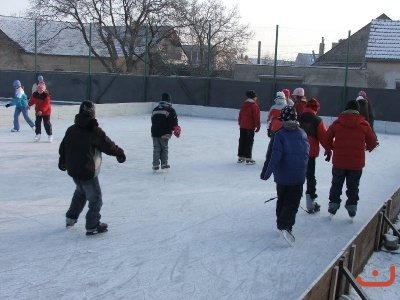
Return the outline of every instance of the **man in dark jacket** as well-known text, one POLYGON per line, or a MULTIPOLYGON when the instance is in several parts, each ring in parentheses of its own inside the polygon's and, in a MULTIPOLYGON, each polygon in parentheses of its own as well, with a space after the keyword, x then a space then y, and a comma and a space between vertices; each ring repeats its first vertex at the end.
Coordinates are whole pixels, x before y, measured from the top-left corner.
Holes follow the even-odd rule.
POLYGON ((158 104, 153 110, 151 118, 152 125, 151 128, 151 134, 153 142, 153 171, 159 170, 160 160, 161 162, 161 169, 168 169, 171 167, 168 163, 168 144, 169 140, 172 136, 172 133, 179 138, 181 132, 181 128, 178 124, 178 120, 176 112, 171 103, 171 96, 167 93, 162 93, 162 100, 158 104))
POLYGON ((352 219, 356 214, 359 197, 359 185, 362 174, 363 167, 365 166, 365 150, 372 151, 377 145, 377 139, 368 123, 363 116, 359 113, 360 107, 358 101, 353 100, 348 102, 345 109, 333 123, 329 127, 325 135, 325 144, 329 150, 333 150, 332 163, 332 182, 329 195, 329 206, 328 210, 331 218, 335 215, 340 206, 342 190, 344 181, 346 181, 347 190, 346 191, 347 199, 345 207, 352 219))
POLYGON ((305 181, 309 150, 309 143, 305 131, 299 127, 296 110, 293 106, 287 106, 282 109, 279 119, 282 121, 282 128, 273 135, 270 141, 266 158, 260 177, 263 180, 268 180, 273 173, 275 183, 276 181, 277 197, 276 211, 277 223, 277 227, 285 239, 293 242, 292 228, 295 223, 295 219, 300 203, 303 191, 303 185, 305 181))
POLYGON ((69 227, 74 225, 77 221, 88 200, 88 211, 86 215, 86 235, 92 235, 107 231, 107 224, 99 222, 101 217, 100 212, 102 205, 102 195, 98 177, 102 160, 101 153, 116 157, 119 163, 125 162, 126 158, 123 149, 118 147, 105 133, 100 127, 95 117, 95 106, 91 101, 85 100, 80 106, 79 112, 75 117, 75 124, 68 128, 62 141, 59 148, 59 162, 58 166, 60 170, 65 171, 72 177, 76 187, 69 209, 66 214, 66 226, 69 227))

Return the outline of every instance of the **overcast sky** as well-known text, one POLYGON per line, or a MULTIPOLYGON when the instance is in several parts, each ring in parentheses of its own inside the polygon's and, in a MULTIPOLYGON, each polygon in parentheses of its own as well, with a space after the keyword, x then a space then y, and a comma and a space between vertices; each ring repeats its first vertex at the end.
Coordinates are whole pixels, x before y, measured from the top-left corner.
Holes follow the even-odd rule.
MULTIPOLYGON (((255 34, 253 40, 249 41, 247 55, 254 58, 257 54, 258 40, 262 45, 261 55, 274 53, 276 26, 279 25, 279 56, 294 56, 299 52, 310 53, 314 50, 317 54, 319 50, 319 43, 324 39, 326 46, 325 51, 330 50, 332 43, 348 37, 349 31, 353 34, 374 19, 384 13, 393 20, 400 20, 400 13, 393 1, 381 1, 371 5, 366 5, 364 1, 356 0, 352 1, 338 0, 331 4, 315 0, 305 0, 301 1, 285 0, 271 2, 256 0, 221 0, 229 8, 237 4, 242 17, 241 22, 249 24, 255 34)), ((29 0, 17 0, 18 5, 11 5, 9 0, 0 0, 0 15, 14 15, 19 16, 28 6, 29 0)))

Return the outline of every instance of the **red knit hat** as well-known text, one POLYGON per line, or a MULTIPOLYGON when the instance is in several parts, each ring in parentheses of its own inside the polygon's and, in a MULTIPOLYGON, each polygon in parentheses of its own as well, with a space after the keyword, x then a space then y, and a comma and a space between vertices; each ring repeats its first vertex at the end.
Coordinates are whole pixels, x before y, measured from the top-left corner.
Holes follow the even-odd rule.
POLYGON ((290 90, 288 89, 283 89, 282 92, 286 95, 284 96, 288 99, 290 99, 291 95, 290 90))
POLYGON ((312 98, 308 100, 305 106, 306 108, 310 108, 316 112, 318 112, 320 109, 320 105, 317 99, 316 98, 312 98))

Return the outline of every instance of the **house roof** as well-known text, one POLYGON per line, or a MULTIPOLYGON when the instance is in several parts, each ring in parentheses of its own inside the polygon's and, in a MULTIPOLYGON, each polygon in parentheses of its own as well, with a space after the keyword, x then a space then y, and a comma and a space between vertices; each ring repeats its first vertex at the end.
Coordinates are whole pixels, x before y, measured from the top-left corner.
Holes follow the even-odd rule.
POLYGON ((400 21, 380 19, 376 19, 371 21, 367 50, 365 54, 365 59, 377 60, 400 60, 400 21))
MULTIPOLYGON (((88 56, 89 50, 87 45, 80 30, 74 27, 74 23, 54 21, 47 21, 45 22, 37 22, 37 41, 36 45, 38 54, 73 56, 88 56)), ((0 16, 0 31, 4 32, 11 40, 18 44, 21 49, 29 53, 35 53, 35 20, 31 19, 3 16, 0 16)), ((92 24, 92 33, 91 44, 94 50, 102 57, 110 57, 109 53, 100 37, 95 24, 92 24)), ((143 27, 139 31, 139 37, 135 42, 135 54, 143 54, 145 50, 145 31, 143 27)), ((171 31, 170 27, 161 26, 152 41, 154 43, 159 42, 167 33, 171 31)), ((117 54, 122 57, 122 50, 119 44, 115 43, 117 54)), ((88 34, 91 26, 86 23, 85 28, 88 34)), ((119 28, 118 32, 125 32, 125 29, 119 28)))
MULTIPOLYGON (((367 60, 400 60, 400 21, 396 21, 392 20, 384 14, 376 18, 352 35, 351 34, 349 44, 350 50, 348 60, 348 66, 360 68, 364 67, 367 60)), ((342 67, 346 65, 348 44, 348 39, 343 39, 334 47, 319 57, 313 65, 314 66, 335 66, 342 67)))

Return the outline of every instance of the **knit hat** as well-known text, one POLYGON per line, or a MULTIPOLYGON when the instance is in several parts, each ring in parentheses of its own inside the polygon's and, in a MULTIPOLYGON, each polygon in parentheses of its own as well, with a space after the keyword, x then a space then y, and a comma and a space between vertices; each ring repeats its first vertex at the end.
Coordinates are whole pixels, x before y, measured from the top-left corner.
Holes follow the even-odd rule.
POLYGON ((356 99, 357 101, 361 100, 365 100, 367 99, 362 96, 358 96, 356 99))
POLYGON ((304 89, 300 87, 299 87, 295 89, 292 94, 294 96, 299 96, 303 97, 305 94, 304 89))
POLYGON ((44 81, 40 81, 38 84, 37 88, 37 92, 42 93, 46 90, 46 86, 44 81))
POLYGON ((20 87, 21 86, 21 82, 19 80, 15 80, 13 83, 13 86, 16 87, 20 87))
POLYGON ((316 98, 312 98, 308 100, 305 106, 307 108, 311 108, 313 111, 318 112, 320 109, 320 105, 317 99, 316 98))
POLYGON ((365 91, 360 91, 358 94, 359 97, 360 95, 363 99, 367 99, 367 95, 365 91))
POLYGON ((293 120, 291 121, 297 120, 297 114, 296 110, 293 106, 289 105, 287 105, 282 109, 279 117, 277 118, 282 121, 286 121, 293 120))
POLYGON ((163 93, 162 96, 162 101, 172 102, 170 101, 172 101, 172 97, 167 93, 163 93))
POLYGON ((359 112, 360 111, 360 107, 358 102, 355 100, 350 100, 346 105, 345 110, 355 110, 359 112))
POLYGON ((253 99, 257 97, 257 96, 254 90, 247 90, 246 93, 245 93, 248 98, 253 99))
POLYGON ((37 79, 39 81, 44 81, 44 79, 42 75, 39 75, 37 79))
POLYGON ((88 100, 84 100, 81 104, 79 110, 79 112, 80 114, 88 116, 94 119, 95 117, 95 107, 94 103, 88 100))
POLYGON ((289 99, 291 96, 290 90, 288 89, 283 89, 282 91, 287 99, 289 99))

